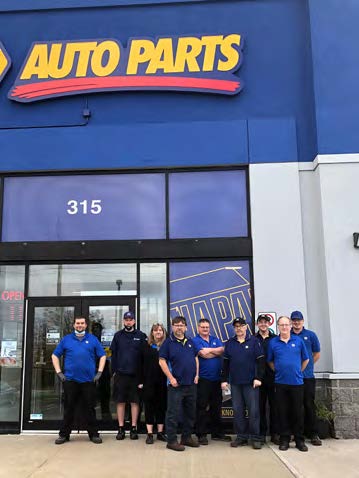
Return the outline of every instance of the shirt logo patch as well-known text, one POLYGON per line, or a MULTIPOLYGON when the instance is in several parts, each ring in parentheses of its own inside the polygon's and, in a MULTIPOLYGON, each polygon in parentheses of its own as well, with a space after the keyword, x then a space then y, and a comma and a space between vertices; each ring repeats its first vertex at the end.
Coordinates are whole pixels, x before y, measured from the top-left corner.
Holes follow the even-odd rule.
POLYGON ((191 344, 189 344, 189 348, 193 347, 191 345, 191 344))
POLYGON ((247 345, 244 347, 247 349, 250 347, 247 345))
POLYGON ((141 339, 137 338, 132 339, 135 340, 139 341, 141 339))
POLYGON ((304 340, 308 340, 308 337, 306 336, 305 335, 304 340))
POLYGON ((296 346, 293 342, 292 345, 292 347, 295 347, 296 346))
POLYGON ((86 340, 85 343, 88 344, 90 342, 86 340))

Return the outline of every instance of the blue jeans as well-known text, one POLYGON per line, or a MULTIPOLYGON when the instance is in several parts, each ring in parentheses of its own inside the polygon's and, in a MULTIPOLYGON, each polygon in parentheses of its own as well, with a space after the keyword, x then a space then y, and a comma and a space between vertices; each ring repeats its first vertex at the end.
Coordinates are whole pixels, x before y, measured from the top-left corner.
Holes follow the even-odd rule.
POLYGON ((235 385, 231 384, 232 404, 234 412, 234 425, 236 434, 238 439, 242 439, 256 441, 261 441, 260 430, 259 396, 259 388, 253 388, 252 384, 235 385), (248 418, 246 418, 245 413, 246 408, 248 411, 248 418))
POLYGON ((175 443, 177 440, 177 431, 181 409, 183 421, 182 426, 182 436, 185 440, 191 436, 194 424, 196 411, 196 384, 192 385, 181 385, 177 387, 168 386, 167 401, 166 424, 166 431, 168 439, 168 443, 175 443))

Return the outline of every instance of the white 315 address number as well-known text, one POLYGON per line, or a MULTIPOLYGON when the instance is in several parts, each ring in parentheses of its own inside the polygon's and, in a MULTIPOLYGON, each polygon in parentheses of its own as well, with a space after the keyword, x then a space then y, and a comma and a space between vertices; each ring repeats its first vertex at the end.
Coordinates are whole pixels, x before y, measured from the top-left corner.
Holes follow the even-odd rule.
POLYGON ((101 213, 102 209, 101 200, 85 200, 81 201, 73 200, 69 200, 67 203, 68 207, 67 212, 70 215, 83 214, 85 215, 89 213, 96 215, 101 213))

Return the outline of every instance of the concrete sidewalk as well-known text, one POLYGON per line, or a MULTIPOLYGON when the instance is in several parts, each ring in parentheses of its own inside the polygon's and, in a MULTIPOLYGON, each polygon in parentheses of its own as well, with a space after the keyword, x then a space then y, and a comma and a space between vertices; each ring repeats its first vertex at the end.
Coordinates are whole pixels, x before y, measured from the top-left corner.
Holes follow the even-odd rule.
POLYGON ((254 450, 248 447, 233 449, 226 443, 213 442, 208 446, 203 446, 198 449, 187 449, 180 453, 167 450, 162 442, 146 446, 144 434, 136 443, 127 438, 122 442, 116 441, 114 434, 102 435, 103 445, 96 445, 90 442, 85 434, 71 436, 70 442, 60 446, 54 445, 55 435, 39 435, 35 436, 21 435, 0 436, 0 477, 13 478, 63 478, 80 477, 153 478, 217 478, 243 476, 251 476, 257 478, 290 478, 294 476, 309 478, 352 478, 359 477, 359 440, 326 440, 322 447, 313 447, 309 445, 310 449, 308 453, 302 453, 295 449, 291 449, 286 452, 279 452, 277 447, 265 447, 261 450, 254 450))

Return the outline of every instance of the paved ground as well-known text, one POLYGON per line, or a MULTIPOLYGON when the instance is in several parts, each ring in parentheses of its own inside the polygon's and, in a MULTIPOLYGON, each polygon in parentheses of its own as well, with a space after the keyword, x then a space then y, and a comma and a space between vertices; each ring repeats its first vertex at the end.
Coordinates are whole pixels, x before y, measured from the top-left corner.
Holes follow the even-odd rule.
POLYGON ((86 435, 74 435, 69 443, 57 447, 52 443, 57 436, 51 435, 34 436, 24 435, 0 436, 0 478, 70 478, 74 477, 157 478, 223 478, 227 477, 284 478, 298 477, 313 478, 352 478, 359 477, 359 440, 326 440, 323 447, 310 447, 309 453, 302 453, 295 449, 291 449, 286 452, 279 452, 276 447, 265 446, 262 450, 257 451, 247 447, 233 449, 226 443, 212 443, 199 449, 187 449, 182 453, 166 450, 163 443, 156 443, 150 446, 145 444, 143 434, 138 442, 131 442, 128 438, 122 442, 115 441, 114 435, 103 435, 103 445, 96 445, 89 442, 86 435))

